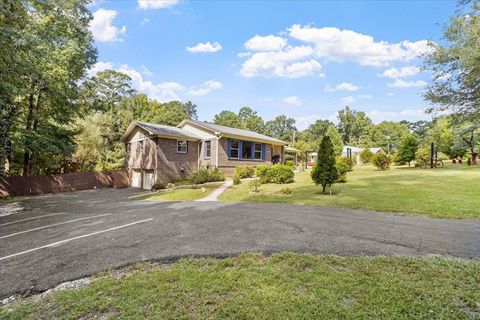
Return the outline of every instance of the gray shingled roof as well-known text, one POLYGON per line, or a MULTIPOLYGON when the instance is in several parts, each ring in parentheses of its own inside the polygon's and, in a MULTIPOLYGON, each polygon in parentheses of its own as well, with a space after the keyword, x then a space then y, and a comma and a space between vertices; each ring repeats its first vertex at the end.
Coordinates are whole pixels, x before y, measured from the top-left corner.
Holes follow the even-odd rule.
POLYGON ((287 144, 284 141, 271 137, 251 131, 230 127, 219 125, 201 121, 188 119, 188 121, 211 130, 225 134, 230 135, 239 136, 247 138, 265 140, 263 141, 268 141, 281 144, 287 144))
POLYGON ((176 127, 164 125, 135 121, 135 124, 151 133, 151 134, 156 135, 165 135, 169 136, 171 135, 180 137, 191 138, 200 140, 201 138, 193 133, 190 132, 186 130, 176 127))

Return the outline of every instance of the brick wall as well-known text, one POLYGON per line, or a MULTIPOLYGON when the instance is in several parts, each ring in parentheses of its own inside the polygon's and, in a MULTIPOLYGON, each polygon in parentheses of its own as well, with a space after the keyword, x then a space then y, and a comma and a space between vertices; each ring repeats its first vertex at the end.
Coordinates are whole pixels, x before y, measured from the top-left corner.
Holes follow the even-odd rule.
POLYGON ((188 141, 188 150, 186 154, 181 153, 177 153, 177 140, 175 139, 158 138, 156 141, 156 150, 157 160, 155 168, 157 181, 169 182, 175 179, 183 179, 187 178, 198 169, 198 143, 194 141, 188 141), (184 169, 182 173, 181 167, 184 169))

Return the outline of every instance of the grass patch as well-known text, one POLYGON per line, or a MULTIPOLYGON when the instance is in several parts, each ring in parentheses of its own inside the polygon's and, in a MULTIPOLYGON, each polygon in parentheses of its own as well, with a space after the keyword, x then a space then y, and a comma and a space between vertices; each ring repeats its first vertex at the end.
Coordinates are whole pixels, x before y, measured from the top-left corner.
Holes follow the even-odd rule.
POLYGON ((206 192, 202 192, 200 184, 197 189, 189 188, 183 188, 167 190, 155 193, 151 193, 137 197, 137 199, 156 201, 192 201, 200 199, 209 195, 213 191, 219 187, 219 185, 209 185, 203 186, 206 190, 206 192))
POLYGON ((344 184, 337 184, 333 186, 334 195, 330 196, 321 194, 321 187, 314 184, 310 177, 310 171, 296 174, 294 183, 286 185, 267 184, 260 186, 260 191, 255 194, 250 193, 250 189, 247 184, 235 185, 219 196, 220 200, 230 202, 242 201, 255 202, 269 202, 288 203, 372 210, 375 211, 420 214, 433 217, 463 219, 480 219, 480 189, 477 184, 480 179, 480 168, 461 165, 446 164, 445 168, 431 169, 408 168, 404 166, 392 168, 386 171, 377 170, 372 166, 355 166, 353 172, 348 172, 348 182, 344 184), (292 191, 289 195, 284 195, 279 191, 287 185, 292 191))
POLYGON ((124 277, 108 277, 96 279, 91 285, 80 289, 54 293, 38 301, 31 299, 0 309, 0 318, 5 319, 84 319, 88 318, 157 319, 471 319, 480 317, 480 289, 480 264, 476 262, 439 258, 375 257, 347 258, 331 256, 315 256, 307 254, 282 253, 267 257, 256 254, 246 254, 239 257, 220 260, 212 259, 184 259, 167 268, 136 267, 134 272, 124 277))

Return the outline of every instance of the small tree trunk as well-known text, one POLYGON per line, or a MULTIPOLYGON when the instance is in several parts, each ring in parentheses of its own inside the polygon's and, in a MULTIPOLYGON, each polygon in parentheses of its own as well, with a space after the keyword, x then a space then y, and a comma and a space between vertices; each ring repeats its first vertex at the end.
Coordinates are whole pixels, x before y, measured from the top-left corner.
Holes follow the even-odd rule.
POLYGON ((325 194, 326 186, 326 184, 322 185, 322 194, 325 194))
MULTIPOLYGON (((25 125, 26 132, 29 132, 32 128, 33 123, 34 101, 34 95, 32 92, 29 96, 28 111, 26 121, 26 127, 25 125)), ((27 137, 24 140, 24 155, 23 170, 23 174, 24 176, 28 176, 30 172, 30 149, 29 151, 28 146, 29 142, 27 137)))

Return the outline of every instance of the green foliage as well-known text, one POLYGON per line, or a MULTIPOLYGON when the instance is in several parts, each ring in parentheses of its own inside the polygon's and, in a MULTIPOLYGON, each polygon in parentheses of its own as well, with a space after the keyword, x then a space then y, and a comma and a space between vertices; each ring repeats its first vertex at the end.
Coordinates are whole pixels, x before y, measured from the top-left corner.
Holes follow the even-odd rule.
POLYGON ((233 184, 236 185, 237 185, 241 184, 241 179, 238 175, 234 175, 233 178, 233 184))
POLYGON ((214 118, 213 122, 216 124, 231 127, 237 128, 241 128, 242 124, 239 116, 233 112, 231 111, 226 110, 222 111, 218 114, 214 116, 214 118))
POLYGON ((398 149, 396 153, 396 162, 403 164, 404 163, 408 163, 409 167, 411 162, 415 159, 417 149, 418 149, 419 142, 417 138, 414 134, 408 133, 403 136, 398 149))
POLYGON ((345 161, 342 160, 346 158, 340 157, 342 158, 337 158, 336 167, 338 174, 338 179, 335 181, 338 183, 346 183, 347 181, 347 174, 350 170, 351 172, 349 164, 345 161))
POLYGON ((15 1, 5 0, 0 7, 0 42, 3 56, 0 60, 0 72, 2 79, 0 86, 0 158, 2 172, 6 154, 5 145, 11 142, 13 150, 18 156, 13 157, 13 166, 22 167, 23 174, 43 174, 64 172, 70 170, 71 164, 70 156, 74 149, 73 137, 75 132, 69 126, 79 110, 76 104, 78 97, 78 82, 84 77, 86 72, 96 61, 96 50, 93 44, 93 38, 89 30, 91 15, 86 1, 15 1))
POLYGON ((239 176, 242 179, 249 178, 253 177, 255 173, 255 169, 253 167, 249 166, 238 166, 236 167, 235 168, 235 175, 239 176))
POLYGON ((316 185, 322 185, 322 192, 324 195, 327 186, 331 189, 331 185, 337 181, 338 177, 338 171, 336 166, 336 162, 333 145, 329 136, 327 135, 322 139, 318 153, 318 160, 311 172, 311 176, 316 185))
POLYGON ((368 146, 373 147, 379 147, 383 148, 387 152, 391 152, 398 147, 400 143, 402 138, 405 134, 410 133, 406 125, 401 123, 388 121, 384 121, 376 125, 372 128, 369 135, 371 140, 368 146))
POLYGON ((425 57, 425 68, 433 74, 433 81, 426 89, 424 97, 434 105, 429 111, 452 111, 458 116, 464 119, 469 119, 480 116, 480 96, 478 92, 478 85, 480 77, 480 6, 478 0, 471 1, 459 1, 463 4, 469 4, 470 8, 461 8, 450 20, 450 24, 445 28, 442 41, 430 42, 431 53, 425 57))
POLYGON ((256 169, 255 175, 258 177, 262 177, 266 175, 268 171, 268 168, 270 167, 264 166, 258 166, 256 169))
POLYGON ((286 195, 292 194, 292 192, 293 192, 291 188, 287 187, 283 188, 280 191, 281 194, 286 195))
POLYGON ((261 169, 261 171, 257 171, 257 176, 260 177, 260 181, 263 183, 286 184, 294 182, 294 173, 292 167, 284 165, 276 164, 269 167, 262 167, 266 169, 261 169))
POLYGON ((194 186, 208 182, 213 182, 224 181, 225 179, 223 172, 217 168, 211 169, 204 168, 200 168, 200 169, 191 175, 190 180, 194 186))
POLYGON ((355 166, 355 162, 352 158, 346 157, 337 157, 336 159, 336 163, 344 163, 348 170, 346 171, 353 171, 353 167, 355 166))
POLYGON ((362 163, 366 164, 371 163, 374 155, 369 148, 364 148, 362 152, 360 154, 360 158, 362 162, 362 163))
POLYGON ((295 124, 295 120, 292 118, 288 118, 284 115, 279 115, 274 119, 266 122, 266 133, 271 136, 284 141, 289 142, 293 141, 293 136, 296 129, 295 124))
POLYGON ((378 168, 381 170, 386 170, 390 168, 390 165, 391 161, 390 156, 382 152, 375 154, 372 160, 373 164, 378 168))
POLYGON ((259 190, 259 188, 262 183, 260 180, 261 179, 253 179, 249 182, 249 186, 252 188, 252 192, 257 193, 259 190))
POLYGON ((472 162, 470 157, 468 157, 467 160, 467 165, 470 166, 471 166, 472 162))
POLYGON ((284 164, 287 166, 292 167, 293 169, 294 165, 294 161, 292 160, 286 160, 284 164))
POLYGON ((343 148, 343 143, 341 135, 333 123, 328 120, 317 120, 314 124, 310 125, 306 130, 299 134, 299 139, 304 139, 307 143, 306 145, 302 145, 299 140, 294 147, 303 151, 302 160, 306 151, 310 151, 319 147, 321 140, 325 134, 329 136, 334 146, 335 155, 340 156, 342 152, 343 148))
POLYGON ((368 136, 369 132, 373 126, 371 119, 364 113, 366 112, 357 111, 350 109, 348 106, 338 112, 338 120, 339 118, 338 130, 342 137, 343 143, 348 145, 355 144, 364 144, 368 143, 368 136))

